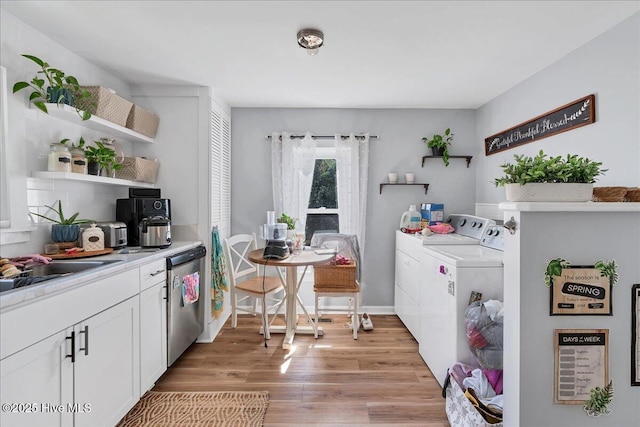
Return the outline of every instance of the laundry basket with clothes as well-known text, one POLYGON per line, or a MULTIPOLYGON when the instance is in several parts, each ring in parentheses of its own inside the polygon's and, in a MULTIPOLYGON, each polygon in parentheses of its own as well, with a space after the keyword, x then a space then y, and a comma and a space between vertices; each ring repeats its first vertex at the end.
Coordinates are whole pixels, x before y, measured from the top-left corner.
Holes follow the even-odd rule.
POLYGON ((310 245, 312 248, 335 249, 337 254, 347 258, 355 260, 356 264, 356 280, 361 283, 361 256, 357 236, 353 234, 331 233, 314 233, 311 240, 310 245))

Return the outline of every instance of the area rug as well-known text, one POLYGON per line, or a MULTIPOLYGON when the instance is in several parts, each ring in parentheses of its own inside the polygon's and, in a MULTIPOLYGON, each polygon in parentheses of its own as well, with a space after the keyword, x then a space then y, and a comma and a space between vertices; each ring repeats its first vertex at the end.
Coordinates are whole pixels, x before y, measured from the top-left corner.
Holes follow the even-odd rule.
POLYGON ((257 392, 148 392, 141 399, 115 427, 235 427, 262 426, 269 400, 269 393, 265 391, 257 392))

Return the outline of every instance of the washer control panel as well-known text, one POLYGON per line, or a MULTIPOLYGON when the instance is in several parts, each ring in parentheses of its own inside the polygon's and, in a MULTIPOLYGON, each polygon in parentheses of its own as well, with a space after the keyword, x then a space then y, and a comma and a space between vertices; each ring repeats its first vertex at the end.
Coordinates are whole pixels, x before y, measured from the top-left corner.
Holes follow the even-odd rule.
POLYGON ((504 250, 504 236, 507 231, 504 227, 496 225, 489 225, 485 229, 480 242, 480 245, 494 249, 502 251, 504 250))

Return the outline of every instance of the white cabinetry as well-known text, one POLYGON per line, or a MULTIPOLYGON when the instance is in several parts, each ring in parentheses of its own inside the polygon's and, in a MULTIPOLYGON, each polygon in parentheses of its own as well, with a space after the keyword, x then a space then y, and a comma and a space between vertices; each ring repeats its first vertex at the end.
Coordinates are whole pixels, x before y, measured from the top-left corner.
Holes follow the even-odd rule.
POLYGON ((71 336, 71 328, 67 331, 61 331, 19 352, 0 361, 0 396, 3 405, 9 405, 0 412, 0 426, 44 426, 59 427, 73 425, 73 414, 66 411, 68 403, 73 402, 73 365, 66 355, 70 355, 71 344, 66 338, 71 336), (52 410, 62 407, 64 411, 52 410))
POLYGON ((399 229, 396 233, 396 253, 395 276, 395 290, 394 294, 395 298, 395 312, 413 336, 417 338, 419 334, 419 255, 422 249, 422 244, 420 238, 403 233, 399 229))
POLYGON ((71 327, 55 334, 0 361, 2 374, 1 389, 2 403, 13 403, 29 405, 15 408, 16 412, 0 412, 0 424, 8 426, 107 426, 115 425, 139 399, 138 366, 138 296, 135 296, 71 327))
POLYGON ((140 391, 141 395, 153 387, 156 381, 167 369, 167 324, 166 281, 166 261, 162 259, 148 264, 140 268, 140 285, 141 289, 140 298, 140 391))
POLYGON ((3 403, 37 404, 37 411, 27 412, 23 406, 19 412, 0 412, 0 426, 35 426, 113 426, 138 400, 140 395, 139 356, 139 272, 135 268, 80 287, 3 313, 0 317, 0 333, 2 337, 0 368, 0 397, 3 403))

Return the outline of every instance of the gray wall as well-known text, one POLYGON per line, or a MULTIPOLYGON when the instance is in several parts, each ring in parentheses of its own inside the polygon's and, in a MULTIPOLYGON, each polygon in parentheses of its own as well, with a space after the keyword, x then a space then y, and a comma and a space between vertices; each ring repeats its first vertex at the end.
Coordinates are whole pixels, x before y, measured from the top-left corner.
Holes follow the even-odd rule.
POLYGON ((478 141, 587 95, 594 93, 596 100, 596 123, 484 157, 477 165, 476 201, 480 203, 496 203, 505 200, 504 187, 496 188, 489 183, 503 174, 499 164, 512 161, 514 154, 534 155, 541 149, 550 155, 577 154, 603 163, 603 168, 610 170, 595 183, 602 186, 640 186, 640 76, 640 14, 637 14, 553 64, 477 110, 477 137, 478 141))
POLYGON ((332 135, 337 132, 367 132, 380 138, 371 140, 367 212, 366 244, 364 262, 364 277, 363 306, 370 311, 376 309, 389 311, 393 306, 394 266, 394 231, 399 228, 400 217, 409 205, 427 202, 445 204, 445 213, 474 213, 475 189, 475 160, 480 154, 480 145, 475 139, 475 114, 473 110, 368 109, 291 109, 233 108, 232 116, 232 233, 257 232, 258 226, 266 221, 266 211, 273 210, 270 147, 265 137, 275 131, 311 132, 318 135, 332 135), (469 169, 462 159, 452 159, 448 168, 439 160, 429 160, 421 168, 421 157, 427 154, 427 148, 420 138, 442 132, 449 126, 456 135, 449 153, 475 156, 469 169), (427 196, 421 186, 385 187, 380 195, 379 184, 386 181, 389 171, 397 171, 404 181, 404 172, 415 172, 417 181, 431 184, 427 196))

